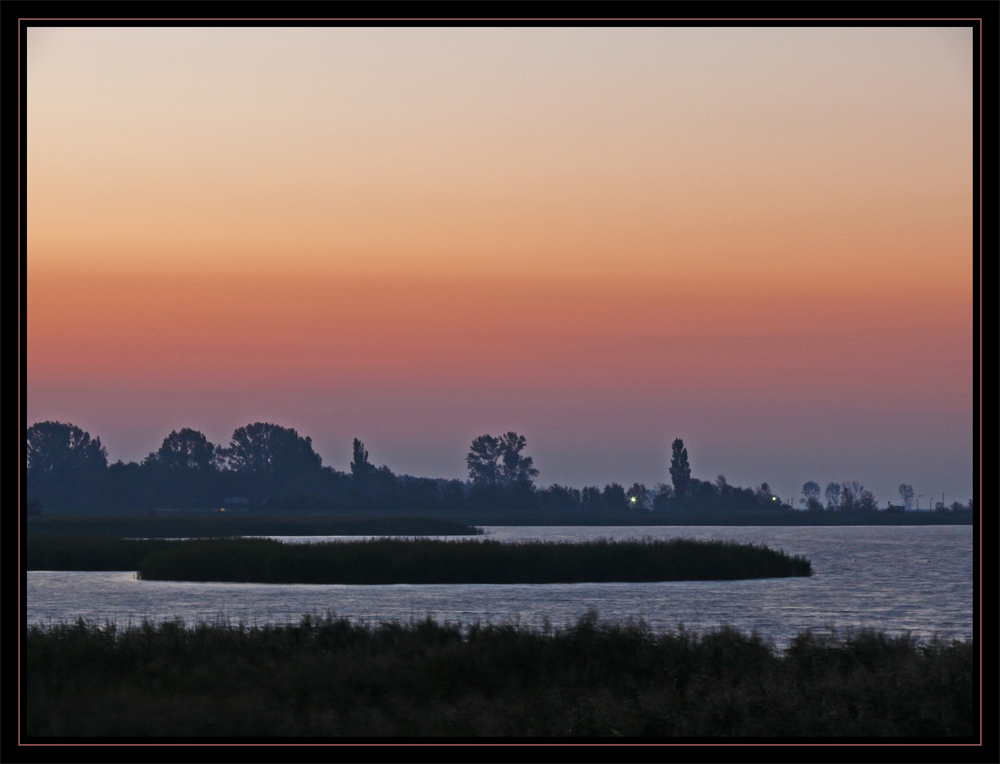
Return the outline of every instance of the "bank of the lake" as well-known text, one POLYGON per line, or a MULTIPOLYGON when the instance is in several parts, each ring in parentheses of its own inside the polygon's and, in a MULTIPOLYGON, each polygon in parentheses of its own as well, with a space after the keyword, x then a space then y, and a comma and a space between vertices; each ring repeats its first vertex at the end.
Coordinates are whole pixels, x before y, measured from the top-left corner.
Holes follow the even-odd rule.
POLYGON ((29 516, 26 525, 28 538, 61 537, 164 538, 211 538, 245 536, 446 536, 479 535, 481 530, 460 518, 430 517, 406 514, 358 515, 312 514, 297 514, 179 510, 131 514, 66 514, 29 516))
POLYGON ((817 512, 793 511, 743 512, 646 512, 600 513, 580 512, 568 513, 511 510, 500 512, 471 512, 460 515, 463 521, 479 526, 532 526, 547 527, 558 526, 581 527, 587 526, 726 527, 816 527, 871 526, 879 527, 950 526, 973 525, 972 511, 948 512, 890 512, 886 511, 856 512, 825 511, 817 512))
POLYGON ((652 632, 640 622, 606 624, 589 614, 567 629, 541 630, 512 625, 448 624, 426 619, 408 624, 386 623, 375 627, 329 616, 276 626, 165 623, 118 629, 89 622, 27 629, 25 726, 30 737, 318 737, 381 738, 397 736, 535 738, 540 737, 682 738, 691 737, 812 737, 971 738, 976 729, 973 641, 924 641, 865 630, 832 637, 801 632, 783 652, 762 636, 723 628, 700 634, 690 631, 652 632))

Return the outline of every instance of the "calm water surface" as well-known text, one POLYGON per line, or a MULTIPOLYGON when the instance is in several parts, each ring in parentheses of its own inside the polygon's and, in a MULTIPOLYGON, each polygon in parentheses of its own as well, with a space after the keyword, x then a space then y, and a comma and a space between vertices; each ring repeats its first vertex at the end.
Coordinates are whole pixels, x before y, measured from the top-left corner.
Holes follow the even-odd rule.
MULTIPOLYGON (((669 538, 720 539, 760 543, 811 559, 813 577, 724 582, 690 582, 529 585, 391 585, 379 586, 239 584, 139 581, 132 572, 66 572, 32 571, 27 574, 27 623, 56 623, 81 618, 120 623, 181 618, 187 622, 228 620, 252 623, 295 622, 305 613, 334 614, 372 623, 393 620, 405 622, 427 616, 446 621, 566 625, 593 608, 602 620, 642 619, 656 631, 683 627, 705 631, 727 623, 745 631, 756 630, 782 644, 803 629, 821 630, 871 627, 928 638, 935 634, 948 638, 971 637, 973 626, 973 541, 972 526, 865 527, 488 527, 487 537, 505 541, 540 540, 577 541, 598 538, 669 538)), ((337 537, 286 537, 287 541, 306 542, 337 537)))

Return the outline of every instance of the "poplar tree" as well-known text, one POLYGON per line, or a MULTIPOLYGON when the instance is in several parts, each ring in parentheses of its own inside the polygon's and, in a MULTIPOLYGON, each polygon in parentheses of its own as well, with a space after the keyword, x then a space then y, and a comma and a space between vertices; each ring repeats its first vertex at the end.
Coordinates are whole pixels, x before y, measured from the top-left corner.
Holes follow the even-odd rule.
POLYGON ((688 453, 681 438, 673 440, 671 460, 669 469, 674 489, 674 494, 679 501, 683 501, 691 480, 691 471, 688 459, 688 453))

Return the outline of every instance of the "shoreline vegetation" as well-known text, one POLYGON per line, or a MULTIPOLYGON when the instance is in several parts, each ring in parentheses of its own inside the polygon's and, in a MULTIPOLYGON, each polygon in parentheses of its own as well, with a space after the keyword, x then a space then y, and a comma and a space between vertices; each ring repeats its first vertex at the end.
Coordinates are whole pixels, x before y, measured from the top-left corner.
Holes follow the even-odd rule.
POLYGON ((66 537, 103 536, 125 538, 212 538, 236 536, 345 536, 386 535, 415 536, 426 535, 445 536, 480 535, 484 526, 692 526, 745 526, 774 527, 969 525, 973 523, 973 512, 847 513, 843 512, 731 513, 675 512, 584 513, 505 510, 501 512, 469 512, 448 516, 440 514, 416 515, 412 513, 383 511, 360 514, 255 512, 251 511, 184 511, 138 514, 113 513, 97 514, 53 514, 27 515, 27 537, 57 536, 66 537))
MULTIPOLYGON (((670 446, 669 483, 591 486, 536 485, 540 473, 526 452, 527 438, 515 432, 475 437, 465 458, 468 480, 422 477, 396 473, 387 465, 376 466, 361 440, 353 439, 350 473, 323 464, 309 437, 271 422, 255 422, 234 430, 229 446, 211 443, 203 433, 186 427, 168 434, 159 449, 138 462, 110 462, 101 441, 71 423, 49 421, 33 424, 26 433, 26 514, 81 512, 115 512, 136 517, 166 514, 202 514, 235 510, 284 514, 404 514, 458 518, 485 525, 473 516, 537 515, 541 524, 636 524, 638 518, 650 515, 650 524, 738 525, 951 524, 961 516, 971 523, 975 497, 946 506, 944 492, 934 508, 935 521, 910 511, 922 499, 909 484, 899 484, 900 504, 883 506, 859 481, 829 482, 824 489, 813 479, 802 484, 802 499, 777 495, 766 481, 755 487, 733 485, 720 473, 713 482, 694 477, 683 440, 677 437, 670 446)), ((488 524, 514 524, 513 517, 488 524)))
POLYGON ((787 738, 818 737, 971 738, 976 732, 974 641, 919 640, 865 629, 827 635, 803 631, 783 651, 757 633, 746 634, 726 626, 703 634, 684 629, 654 634, 642 621, 606 624, 593 611, 564 628, 438 623, 432 620, 371 625, 333 616, 304 616, 298 624, 266 625, 167 622, 122 626, 89 622, 27 627, 25 643, 25 721, 28 739, 59 737, 229 737, 238 738, 297 737, 364 739, 390 737, 507 738, 593 737, 624 738, 787 738))
POLYGON ((29 539, 28 570, 135 570, 138 579, 211 582, 368 585, 407 584, 547 584, 552 583, 732 580, 812 575, 809 560, 759 545, 720 541, 669 540, 505 543, 493 540, 449 540, 385 537, 364 540, 291 543, 262 538, 166 540, 162 539, 29 539))
POLYGON ((235 512, 178 512, 134 516, 119 514, 70 514, 27 516, 28 537, 109 537, 142 539, 165 538, 214 538, 236 536, 416 536, 420 535, 453 536, 481 535, 482 529, 455 518, 447 518, 407 515, 379 515, 351 516, 324 514, 290 514, 235 512))

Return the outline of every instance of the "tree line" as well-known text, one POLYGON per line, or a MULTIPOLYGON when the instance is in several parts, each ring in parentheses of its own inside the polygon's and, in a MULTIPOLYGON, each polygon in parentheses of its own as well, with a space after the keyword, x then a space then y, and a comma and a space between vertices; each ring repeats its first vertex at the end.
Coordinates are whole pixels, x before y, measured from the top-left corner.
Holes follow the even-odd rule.
MULTIPOLYGON (((802 488, 803 498, 799 501, 805 510, 812 512, 832 511, 853 512, 869 512, 879 510, 874 494, 857 481, 847 481, 843 483, 829 482, 822 492, 825 503, 821 499, 821 489, 819 484, 814 481, 807 481, 802 488)), ((913 510, 915 492, 912 486, 904 483, 899 485, 900 504, 894 504, 890 501, 885 511, 900 512, 913 510)), ((942 501, 936 502, 934 510, 938 512, 950 512, 973 511, 974 500, 970 498, 967 504, 956 501, 949 506, 942 501)))
MULTIPOLYGON (((527 438, 514 432, 475 437, 465 460, 469 476, 467 481, 396 475, 387 465, 375 466, 361 440, 354 438, 349 473, 324 465, 310 438, 273 423, 256 422, 235 429, 227 446, 212 443, 202 432, 188 428, 170 432, 157 450, 138 462, 108 462, 107 451, 100 441, 73 424, 48 421, 29 426, 26 436, 26 480, 29 511, 121 512, 163 509, 251 508, 294 512, 391 510, 445 512, 519 509, 560 512, 617 513, 659 511, 753 512, 792 511, 792 505, 776 497, 766 482, 753 489, 731 485, 722 474, 713 483, 692 477, 687 450, 679 437, 671 444, 670 481, 650 488, 638 482, 627 488, 617 483, 579 489, 556 484, 541 489, 534 484, 540 472, 526 453, 527 438)), ((805 509, 856 511, 876 508, 872 494, 855 482, 827 486, 827 505, 818 504, 819 485, 811 481, 803 487, 805 509)))

